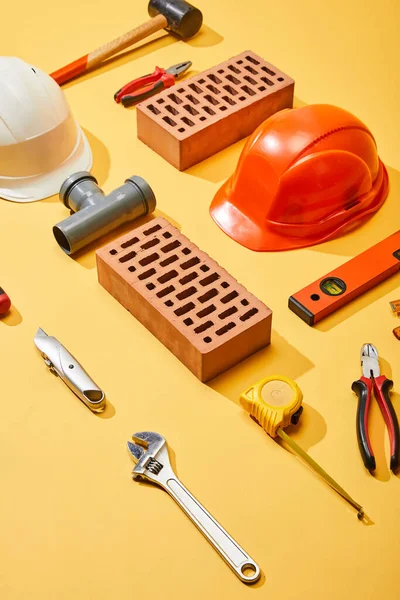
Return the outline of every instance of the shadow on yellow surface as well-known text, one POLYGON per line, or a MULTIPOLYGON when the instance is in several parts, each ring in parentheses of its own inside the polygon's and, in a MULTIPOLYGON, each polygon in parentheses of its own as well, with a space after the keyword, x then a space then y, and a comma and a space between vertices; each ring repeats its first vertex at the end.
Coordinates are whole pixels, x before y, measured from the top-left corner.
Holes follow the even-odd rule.
POLYGON ((0 318, 0 323, 3 323, 4 325, 11 326, 16 326, 22 323, 23 318, 22 317, 22 316, 18 310, 13 304, 10 310, 7 314, 0 318))
MULTIPOLYGON (((327 430, 327 425, 321 414, 309 405, 303 402, 303 407, 304 409, 300 421, 296 426, 291 425, 285 429, 285 433, 296 441, 306 452, 312 447, 316 445, 325 437, 327 430)), ((278 437, 274 439, 272 438, 266 432, 266 444, 277 443, 285 450, 290 451, 278 437)), ((257 420, 253 417, 249 415, 246 415, 254 421, 254 427, 261 427, 257 420)))
POLYGON ((96 413, 96 417, 97 416, 102 419, 108 419, 112 418, 116 414, 116 410, 113 404, 109 401, 108 396, 107 398, 106 406, 104 410, 104 411, 100 413, 96 413))
POLYGON ((190 39, 185 41, 185 43, 193 47, 198 48, 209 47, 214 46, 220 43, 224 40, 224 37, 222 36, 207 25, 203 23, 202 27, 198 34, 194 37, 190 39))
POLYGON ((308 404, 303 401, 303 412, 299 421, 299 424, 295 426, 291 425, 284 431, 291 437, 306 451, 317 444, 325 437, 327 430, 327 426, 325 421, 321 414, 308 404))
MULTIPOLYGON (((89 72, 83 76, 72 80, 63 85, 64 90, 71 87, 83 79, 89 80, 111 70, 116 66, 120 66, 128 63, 135 59, 141 58, 149 54, 178 42, 182 42, 181 38, 175 36, 164 31, 157 34, 151 39, 149 39, 140 45, 135 45, 116 55, 104 61, 101 66, 89 72)), ((218 44, 223 41, 223 37, 212 29, 204 24, 201 31, 193 38, 182 43, 184 43, 196 48, 213 46, 218 44)), ((143 76, 146 73, 137 73, 132 75, 132 79, 143 76)), ((172 65, 158 65, 162 67, 166 68, 172 65)), ((186 61, 186 58, 181 59, 186 61)))
POLYGON ((93 165, 91 172, 96 178, 100 187, 102 187, 107 179, 109 174, 111 162, 110 156, 107 148, 99 139, 86 129, 83 130, 87 138, 93 153, 93 165))
MULTIPOLYGON (((185 172, 188 174, 215 183, 221 182, 231 176, 235 171, 240 154, 248 138, 245 138, 241 140, 199 163, 190 168, 185 172)), ((210 198, 210 204, 212 199, 210 198)))
POLYGON ((304 106, 308 106, 308 104, 296 96, 294 96, 293 107, 294 108, 300 108, 304 106))
POLYGON ((400 284, 400 279, 398 275, 394 275, 368 292, 362 295, 334 313, 315 325, 314 328, 319 331, 324 332, 330 331, 335 326, 343 322, 364 308, 372 304, 384 296, 398 288, 400 284))
POLYGON ((291 345, 275 331, 273 331, 272 344, 268 347, 261 350, 212 380, 208 385, 237 404, 239 404, 239 398, 242 392, 266 376, 282 374, 295 380, 300 376, 312 369, 314 366, 312 362, 291 345))
MULTIPOLYGON (((325 471, 325 474, 319 473, 316 469, 306 462, 304 458, 298 455, 295 450, 290 447, 285 441, 277 438, 277 443, 284 449, 291 453, 304 468, 308 468, 313 476, 318 478, 320 482, 327 486, 333 494, 338 493, 343 499, 348 501, 337 488, 336 486, 340 486, 340 482, 336 476, 332 476, 329 472, 325 470, 324 465, 317 461, 316 463, 322 471, 325 471), (332 478, 336 485, 332 486, 328 481, 327 476, 332 478)), ((362 510, 362 516, 357 514, 360 521, 364 526, 368 526, 375 525, 375 523, 362 509, 362 505, 356 508, 352 501, 351 503, 357 511, 360 509, 362 510)), ((290 428, 287 428, 286 433, 288 433, 290 428)), ((294 438, 293 434, 291 433, 290 437, 294 438)), ((311 459, 313 458, 307 453, 311 459)), ((302 447, 305 451, 306 448, 302 447)))
MULTIPOLYGON (((368 423, 368 430, 371 444, 375 457, 376 465, 376 469, 371 475, 376 479, 382 482, 386 482, 390 480, 390 470, 389 468, 390 456, 385 453, 385 444, 386 428, 383 417, 375 397, 371 400, 368 423)), ((360 468, 365 468, 362 461, 361 454, 360 457, 360 468)), ((356 415, 357 398, 355 402, 354 410, 356 415)), ((395 400, 393 394, 391 397, 392 401, 395 400)))
POLYGON ((251 584, 247 584, 247 589, 256 589, 261 587, 265 584, 266 580, 266 578, 263 571, 260 566, 261 572, 260 577, 257 582, 251 584))
MULTIPOLYGON (((248 138, 246 137, 231 145, 205 160, 190 168, 186 172, 187 174, 216 183, 222 182, 231 176, 235 172, 239 159, 241 153, 248 138)), ((294 101, 294 107, 297 108, 307 104, 295 96, 294 101)))
MULTIPOLYGON (((108 177, 111 163, 110 156, 106 147, 99 139, 86 129, 83 130, 87 138, 93 154, 93 166, 90 171, 96 178, 100 187, 103 186, 108 177)), ((41 203, 51 203, 60 202, 58 193, 50 197, 41 200, 41 203)), ((65 219, 68 216, 67 213, 65 219)))
POLYGON ((389 178, 390 188, 388 198, 378 212, 362 226, 346 235, 314 247, 313 251, 329 254, 335 254, 348 257, 354 256, 367 249, 390 235, 400 229, 400 172, 393 168, 387 167, 389 178))
MULTIPOLYGON (((379 362, 381 374, 385 375, 388 379, 392 379, 392 369, 390 363, 387 361, 379 354, 379 362)), ((370 343, 367 339, 365 343, 370 343)), ((398 387, 400 391, 400 382, 398 386, 398 387)), ((361 372, 360 375, 361 377, 361 372)))
POLYGON ((58 193, 43 199, 39 201, 42 203, 56 203, 60 201, 58 193))

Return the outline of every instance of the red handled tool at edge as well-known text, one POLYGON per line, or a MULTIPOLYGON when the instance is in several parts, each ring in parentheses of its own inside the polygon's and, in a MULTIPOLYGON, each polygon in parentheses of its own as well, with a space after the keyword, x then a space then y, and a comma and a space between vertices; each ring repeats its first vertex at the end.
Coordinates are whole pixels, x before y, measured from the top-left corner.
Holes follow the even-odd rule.
POLYGON ((173 86, 177 78, 191 67, 192 62, 188 61, 171 66, 167 69, 156 67, 154 72, 134 80, 124 86, 114 94, 114 100, 126 107, 136 104, 162 91, 162 90, 173 86))
POLYGON ((369 438, 368 427, 368 419, 373 389, 388 430, 390 442, 390 469, 394 472, 399 468, 400 462, 400 436, 398 420, 389 396, 389 392, 392 388, 394 382, 379 374, 380 370, 378 356, 378 352, 375 346, 371 344, 364 344, 361 349, 361 362, 363 375, 360 380, 356 381, 352 384, 352 390, 358 395, 358 404, 356 421, 358 444, 365 467, 370 471, 374 471, 376 467, 375 459, 369 438))
POLYGON ((0 286, 0 316, 6 314, 9 310, 11 306, 11 302, 10 299, 3 289, 0 286))

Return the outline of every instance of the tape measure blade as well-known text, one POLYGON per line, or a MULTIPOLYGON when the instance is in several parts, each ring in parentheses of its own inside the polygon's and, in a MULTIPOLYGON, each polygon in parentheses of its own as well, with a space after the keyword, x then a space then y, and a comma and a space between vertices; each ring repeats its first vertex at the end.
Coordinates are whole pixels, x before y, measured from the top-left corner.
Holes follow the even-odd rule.
POLYGON ((359 511, 362 511, 362 506, 355 502, 347 492, 306 452, 289 436, 279 427, 276 432, 279 437, 297 454, 317 473, 340 495, 350 504, 359 511))

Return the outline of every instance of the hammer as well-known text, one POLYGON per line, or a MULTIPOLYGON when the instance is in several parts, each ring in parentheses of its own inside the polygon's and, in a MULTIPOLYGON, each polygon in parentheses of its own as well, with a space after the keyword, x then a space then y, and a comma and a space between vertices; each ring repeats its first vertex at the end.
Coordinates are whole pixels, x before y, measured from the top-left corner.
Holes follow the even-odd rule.
POLYGON ((141 40, 162 29, 166 29, 184 39, 192 37, 200 30, 203 18, 201 11, 185 0, 150 0, 148 7, 148 14, 152 17, 149 21, 109 42, 51 74, 55 81, 60 85, 99 66, 105 60, 141 40))

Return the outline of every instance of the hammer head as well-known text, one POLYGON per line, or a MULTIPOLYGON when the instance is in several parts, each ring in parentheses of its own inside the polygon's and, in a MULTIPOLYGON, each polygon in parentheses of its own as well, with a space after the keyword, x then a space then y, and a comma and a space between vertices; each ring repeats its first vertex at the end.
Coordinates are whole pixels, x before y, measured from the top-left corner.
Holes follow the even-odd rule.
POLYGON ((202 24, 203 18, 201 11, 184 0, 150 0, 148 7, 149 16, 154 17, 161 13, 168 21, 168 30, 185 39, 192 37, 200 30, 202 24))

